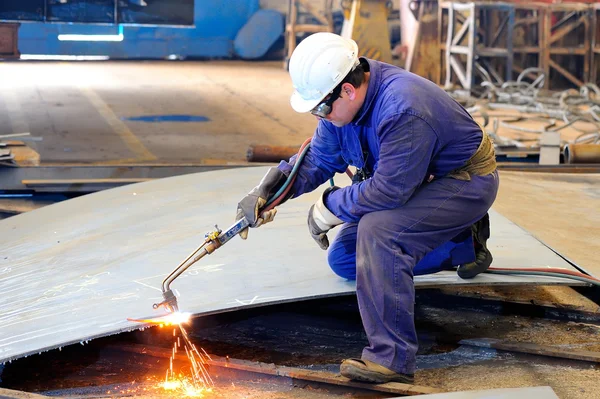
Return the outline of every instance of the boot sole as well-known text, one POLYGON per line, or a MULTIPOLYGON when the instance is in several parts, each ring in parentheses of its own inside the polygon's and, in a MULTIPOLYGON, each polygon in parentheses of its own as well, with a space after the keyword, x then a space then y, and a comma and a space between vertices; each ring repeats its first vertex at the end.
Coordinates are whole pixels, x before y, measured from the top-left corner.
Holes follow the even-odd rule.
POLYGON ((408 384, 413 384, 415 380, 398 374, 394 376, 390 376, 380 373, 373 371, 367 370, 350 365, 341 365, 340 370, 341 375, 352 380, 378 384, 390 382, 396 382, 408 384))

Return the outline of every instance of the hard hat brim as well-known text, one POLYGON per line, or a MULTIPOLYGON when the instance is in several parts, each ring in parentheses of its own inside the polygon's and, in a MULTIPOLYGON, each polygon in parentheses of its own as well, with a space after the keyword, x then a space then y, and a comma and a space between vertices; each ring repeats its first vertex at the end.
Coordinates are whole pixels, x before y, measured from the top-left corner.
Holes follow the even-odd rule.
POLYGON ((310 111, 320 103, 327 95, 323 96, 323 98, 317 99, 306 100, 302 98, 298 91, 294 91, 290 99, 290 103, 295 112, 302 113, 306 113, 310 111))

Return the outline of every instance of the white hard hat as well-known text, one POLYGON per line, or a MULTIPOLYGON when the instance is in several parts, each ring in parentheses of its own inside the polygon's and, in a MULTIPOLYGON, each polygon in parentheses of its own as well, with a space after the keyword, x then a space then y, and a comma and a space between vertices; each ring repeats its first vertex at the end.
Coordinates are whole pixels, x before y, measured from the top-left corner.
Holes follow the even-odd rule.
POLYGON ((344 38, 334 33, 320 32, 311 35, 302 41, 295 49, 290 59, 289 66, 289 73, 295 90, 291 97, 290 102, 293 109, 300 113, 308 112, 321 102, 346 76, 358 63, 358 47, 355 41, 344 38))

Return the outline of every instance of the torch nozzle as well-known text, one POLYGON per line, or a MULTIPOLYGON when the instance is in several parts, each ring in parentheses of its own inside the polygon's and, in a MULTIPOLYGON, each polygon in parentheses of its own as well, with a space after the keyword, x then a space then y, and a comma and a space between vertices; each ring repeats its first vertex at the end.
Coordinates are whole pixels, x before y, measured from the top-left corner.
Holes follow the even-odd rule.
POLYGON ((169 312, 174 313, 179 312, 178 308, 177 299, 171 289, 166 290, 162 293, 164 301, 160 303, 154 304, 153 307, 155 309, 159 308, 160 306, 164 306, 169 312))

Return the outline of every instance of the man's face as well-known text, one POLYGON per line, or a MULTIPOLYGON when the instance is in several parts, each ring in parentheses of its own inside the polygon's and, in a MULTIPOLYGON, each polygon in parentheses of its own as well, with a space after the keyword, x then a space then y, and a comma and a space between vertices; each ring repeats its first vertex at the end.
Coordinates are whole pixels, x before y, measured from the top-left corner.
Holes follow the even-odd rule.
MULTIPOLYGON (((337 127, 341 127, 346 125, 352 121, 354 115, 349 115, 347 101, 343 101, 345 100, 342 94, 332 105, 332 112, 325 117, 324 119, 330 122, 337 127)), ((317 117, 318 120, 322 118, 317 117)))
POLYGON ((330 122, 337 127, 341 127, 350 123, 354 118, 358 109, 356 107, 356 90, 350 83, 344 83, 340 95, 332 104, 330 113, 323 118, 316 115, 315 116, 318 120, 323 119, 330 122))

